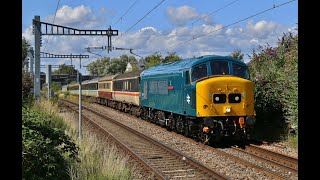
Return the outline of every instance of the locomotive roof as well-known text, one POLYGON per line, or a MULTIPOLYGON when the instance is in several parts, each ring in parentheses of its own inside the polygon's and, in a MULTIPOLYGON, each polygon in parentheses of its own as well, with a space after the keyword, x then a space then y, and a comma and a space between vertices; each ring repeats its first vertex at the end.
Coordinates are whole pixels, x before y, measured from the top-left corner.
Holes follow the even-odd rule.
POLYGON ((242 64, 246 66, 246 64, 240 61, 228 56, 208 55, 206 56, 202 56, 194 58, 183 59, 178 61, 172 62, 167 63, 158 65, 146 70, 141 73, 141 75, 147 75, 160 73, 165 72, 170 72, 179 70, 184 69, 190 68, 193 66, 209 60, 223 60, 235 62, 242 64))
POLYGON ((124 79, 132 77, 139 77, 141 73, 143 70, 139 70, 137 71, 131 72, 118 75, 113 79, 124 79))
POLYGON ((99 82, 104 81, 108 81, 114 79, 114 77, 118 75, 118 74, 114 75, 107 75, 103 77, 100 79, 99 78, 99 82))

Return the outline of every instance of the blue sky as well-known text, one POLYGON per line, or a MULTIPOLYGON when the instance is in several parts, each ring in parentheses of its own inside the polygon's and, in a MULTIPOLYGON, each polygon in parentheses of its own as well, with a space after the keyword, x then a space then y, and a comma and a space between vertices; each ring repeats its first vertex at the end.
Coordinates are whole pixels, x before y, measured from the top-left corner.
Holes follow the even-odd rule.
MULTIPOLYGON (((147 56, 158 51, 164 56, 169 52, 175 52, 183 58, 210 54, 227 55, 236 49, 240 49, 245 54, 251 54, 253 48, 267 43, 274 46, 283 33, 290 31, 294 32, 298 22, 298 0, 226 28, 223 27, 250 16, 283 3, 290 1, 288 0, 201 0, 165 0, 153 11, 127 33, 123 34, 141 18, 163 0, 111 0, 107 1, 97 0, 60 0, 54 24, 83 29, 105 29, 111 25, 113 29, 118 29, 121 36, 111 38, 114 47, 133 48, 135 53, 142 56, 147 56), (213 32, 205 36, 177 46, 171 47, 180 43, 208 33, 213 32), (123 16, 130 6, 136 4, 123 16), (209 16, 213 11, 218 11, 209 16), (123 19, 119 20, 122 15, 123 19)), ((81 61, 85 65, 101 57, 86 52, 85 47, 92 46, 107 46, 107 37, 82 36, 50 36, 49 41, 47 36, 43 36, 41 51, 56 54, 90 54, 90 59, 81 61)), ((32 33, 32 20, 35 15, 39 15, 42 22, 52 23, 57 8, 58 0, 22 0, 22 34, 34 47, 34 37, 32 33)), ((69 59, 42 59, 40 64, 71 64, 69 59)), ((115 57, 125 54, 131 55, 126 51, 113 51, 109 53, 105 51, 92 51, 102 56, 115 57)), ((82 73, 87 74, 86 68, 81 68, 82 73)), ((245 55, 245 63, 250 59, 245 55)), ((74 61, 77 69, 79 68, 78 63, 74 61)))

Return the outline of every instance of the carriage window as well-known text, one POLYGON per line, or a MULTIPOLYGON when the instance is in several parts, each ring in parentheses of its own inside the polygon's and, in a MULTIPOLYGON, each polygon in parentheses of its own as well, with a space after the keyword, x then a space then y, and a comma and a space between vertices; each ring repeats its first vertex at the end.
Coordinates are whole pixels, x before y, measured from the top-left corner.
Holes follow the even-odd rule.
POLYGON ((209 63, 211 64, 211 75, 228 75, 230 74, 228 64, 228 62, 218 61, 217 62, 213 62, 209 63))
POLYGON ((195 66, 192 71, 192 81, 194 81, 207 76, 207 68, 206 64, 200 64, 202 65, 195 66))
POLYGON ((249 74, 248 69, 244 66, 243 66, 233 63, 232 65, 233 69, 233 73, 234 75, 242 78, 249 79, 249 74))

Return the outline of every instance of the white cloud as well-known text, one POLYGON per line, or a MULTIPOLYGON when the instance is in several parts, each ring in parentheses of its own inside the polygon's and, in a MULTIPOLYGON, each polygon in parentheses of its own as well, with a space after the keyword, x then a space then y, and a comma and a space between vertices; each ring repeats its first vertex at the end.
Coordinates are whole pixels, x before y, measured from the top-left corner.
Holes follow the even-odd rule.
MULTIPOLYGON (((229 55, 234 49, 239 49, 245 54, 244 58, 246 63, 248 59, 246 55, 252 53, 252 48, 268 43, 272 46, 276 45, 277 37, 281 37, 284 32, 293 31, 294 27, 289 27, 273 22, 262 20, 257 22, 249 21, 245 25, 231 26, 225 29, 220 29, 225 25, 219 24, 209 24, 195 25, 192 27, 183 27, 170 30, 163 30, 155 27, 149 26, 144 27, 134 32, 128 32, 117 40, 118 37, 112 37, 113 47, 132 48, 134 53, 143 56, 147 56, 161 50, 161 54, 164 56, 169 52, 175 52, 183 58, 213 54, 220 55, 229 55), (204 34, 208 35, 174 47, 173 46, 204 34)), ((51 36, 45 52, 56 54, 90 54, 91 62, 100 57, 89 53, 84 49, 89 46, 93 47, 106 46, 108 38, 99 36, 88 36, 84 37, 78 36, 51 36)), ((78 21, 77 18, 84 18, 86 22, 90 19, 101 19, 101 14, 95 15, 89 7, 83 6, 78 6, 78 8, 62 7, 56 20, 62 23, 78 25, 87 24, 87 23, 78 21)), ((183 7, 188 10, 177 9, 175 21, 180 22, 186 22, 198 15, 189 7, 183 7), (188 16, 184 18, 178 18, 188 11, 192 13, 188 16)), ((99 53, 103 56, 114 57, 118 57, 123 54, 131 55, 129 51, 119 51, 113 50, 110 54, 105 51, 92 49, 92 53, 99 53)), ((59 64, 63 63, 70 64, 70 59, 48 59, 41 60, 43 64, 47 63, 54 64, 59 64)), ((26 39, 31 41, 32 47, 34 44, 34 37, 32 34, 32 28, 30 25, 22 34, 26 39)), ((48 36, 44 36, 41 51, 44 51, 44 47, 48 36)), ((77 59, 72 62, 78 68, 80 63, 77 59)), ((88 59, 83 59, 82 64, 87 65, 88 59)), ((82 72, 84 73, 85 68, 81 68, 82 72)), ((119 34, 124 33, 119 31, 119 34)))
POLYGON ((190 7, 185 5, 186 6, 181 6, 176 8, 174 7, 168 7, 166 13, 166 14, 169 18, 170 21, 174 24, 178 26, 182 26, 186 24, 188 21, 193 20, 199 17, 198 13, 196 12, 194 8, 190 7))
POLYGON ((252 21, 250 21, 248 22, 246 27, 248 32, 251 33, 260 38, 267 38, 267 36, 273 33, 274 34, 276 34, 275 31, 276 30, 281 28, 282 29, 282 27, 280 27, 280 25, 274 22, 268 22, 264 20, 262 20, 254 24, 252 21))
MULTIPOLYGON (((84 5, 80 5, 75 7, 72 7, 65 5, 63 6, 57 10, 57 12, 54 25, 55 24, 57 24, 65 26, 87 28, 91 28, 102 24, 106 24, 107 18, 106 20, 107 15, 105 14, 108 12, 105 7, 100 8, 100 10, 96 12, 89 7, 84 5)), ((52 22, 54 18, 54 14, 45 18, 45 22, 52 22)))
POLYGON ((26 40, 30 42, 31 45, 35 44, 34 43, 34 35, 32 33, 32 27, 31 24, 28 28, 27 27, 23 33, 22 31, 22 36, 25 37, 26 40))
POLYGON ((276 45, 277 37, 281 37, 283 32, 287 32, 288 27, 272 22, 266 21, 262 21, 254 22, 250 21, 244 26, 237 26, 221 29, 224 25, 218 24, 211 25, 205 24, 191 28, 186 27, 174 29, 168 32, 161 32, 155 28, 150 27, 146 27, 144 31, 132 32, 127 34, 119 39, 114 45, 129 46, 131 48, 136 49, 135 53, 146 56, 159 50, 163 50, 162 53, 164 55, 168 52, 175 52, 185 58, 194 56, 198 56, 210 54, 227 55, 236 49, 241 49, 244 54, 251 53, 253 48, 258 47, 256 45, 268 43, 273 46, 276 45), (208 34, 208 35, 174 47, 173 46, 204 34, 208 34))
POLYGON ((250 40, 250 43, 258 43, 260 42, 256 39, 254 38, 250 40))
POLYGON ((158 32, 157 28, 151 27, 143 27, 145 28, 141 28, 141 29, 137 31, 141 32, 148 31, 154 32, 158 32))

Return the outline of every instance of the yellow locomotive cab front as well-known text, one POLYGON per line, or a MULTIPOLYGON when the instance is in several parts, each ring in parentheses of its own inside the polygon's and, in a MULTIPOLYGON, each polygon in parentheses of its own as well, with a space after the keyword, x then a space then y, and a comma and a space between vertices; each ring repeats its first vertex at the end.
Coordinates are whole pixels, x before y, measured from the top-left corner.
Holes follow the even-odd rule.
POLYGON ((254 116, 254 84, 250 81, 242 78, 231 76, 217 76, 201 81, 196 84, 196 109, 197 117, 205 117, 228 116, 254 116))

